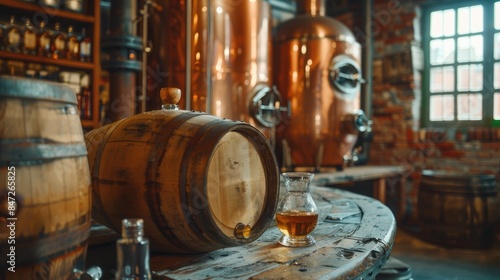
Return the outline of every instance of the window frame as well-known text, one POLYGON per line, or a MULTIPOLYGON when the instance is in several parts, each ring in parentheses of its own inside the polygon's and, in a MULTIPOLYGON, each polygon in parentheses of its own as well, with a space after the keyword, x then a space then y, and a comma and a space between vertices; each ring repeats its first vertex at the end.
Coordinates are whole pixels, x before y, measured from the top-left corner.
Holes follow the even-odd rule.
MULTIPOLYGON (((422 46, 424 53, 424 67, 422 79, 422 92, 423 96, 421 104, 421 128, 446 128, 463 126, 472 127, 500 127, 500 120, 494 120, 493 94, 495 93, 494 84, 494 63, 500 61, 494 59, 494 36, 495 32, 494 23, 494 3, 500 1, 487 1, 473 0, 469 1, 447 2, 436 4, 422 6, 422 46), (458 21, 456 20, 458 8, 466 6, 473 6, 476 5, 483 5, 483 32, 478 34, 483 34, 483 60, 479 63, 483 65, 483 89, 478 92, 482 93, 483 116, 483 120, 458 120, 457 115, 458 111, 456 98, 460 93, 457 88, 458 82, 456 69, 458 65, 469 64, 476 64, 474 63, 459 63, 457 60, 458 51, 457 38, 464 36, 463 34, 458 35, 458 21), (455 116, 453 121, 430 121, 430 98, 432 95, 430 91, 430 71, 431 67, 430 60, 430 15, 432 12, 447 9, 455 9, 455 34, 448 38, 452 38, 455 42, 454 63, 450 65, 454 66, 454 92, 449 92, 455 96, 454 111, 455 116), (490 94, 491 98, 485 98, 490 94)), ((495 91, 500 93, 500 88, 495 91)), ((499 29, 496 33, 500 33, 499 29)))

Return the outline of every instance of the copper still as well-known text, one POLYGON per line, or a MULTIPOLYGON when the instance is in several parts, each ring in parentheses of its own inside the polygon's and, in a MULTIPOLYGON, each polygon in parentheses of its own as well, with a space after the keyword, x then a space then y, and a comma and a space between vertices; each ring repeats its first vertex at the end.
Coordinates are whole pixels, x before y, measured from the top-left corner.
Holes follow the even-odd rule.
POLYGON ((368 130, 371 123, 360 109, 359 98, 360 86, 362 82, 360 65, 361 47, 350 30, 342 23, 325 15, 325 0, 305 0, 296 2, 297 6, 296 17, 277 25, 274 43, 274 79, 278 89, 282 93, 283 102, 290 103, 289 116, 277 130, 277 154, 282 158, 281 169, 292 169, 300 167, 313 168, 316 172, 322 167, 335 167, 341 170, 345 162, 352 159, 351 151, 359 133, 368 130))
POLYGON ((153 108, 159 108, 159 100, 154 96, 160 87, 177 87, 186 93, 186 97, 179 102, 181 107, 190 110, 203 111, 220 117, 247 122, 258 129, 268 138, 272 137, 274 127, 281 121, 280 94, 272 85, 272 28, 270 4, 265 1, 243 0, 238 1, 224 0, 195 0, 191 1, 163 1, 163 12, 152 13, 150 26, 163 26, 167 28, 152 28, 149 35, 153 44, 148 66, 151 71, 148 80, 148 90, 153 108))

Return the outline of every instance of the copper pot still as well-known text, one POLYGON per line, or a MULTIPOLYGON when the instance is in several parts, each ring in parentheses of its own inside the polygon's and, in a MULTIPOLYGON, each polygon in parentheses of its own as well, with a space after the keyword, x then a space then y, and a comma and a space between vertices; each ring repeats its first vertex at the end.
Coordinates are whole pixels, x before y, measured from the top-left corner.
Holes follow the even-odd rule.
POLYGON ((278 25, 274 41, 274 79, 283 99, 290 106, 288 116, 277 129, 277 153, 281 160, 282 169, 294 169, 303 167, 317 171, 322 167, 334 167, 342 169, 346 161, 350 161, 353 155, 351 151, 359 133, 368 130, 371 124, 359 107, 360 82, 362 82, 360 65, 361 47, 350 30, 342 23, 325 15, 325 7, 324 0, 296 0, 297 12, 295 17, 278 25))
POLYGON ((161 3, 163 7, 162 11, 155 11, 150 18, 150 26, 162 26, 166 28, 151 28, 149 35, 152 45, 148 66, 148 95, 154 108, 158 108, 161 104, 155 95, 161 87, 179 87, 186 97, 179 102, 180 107, 188 110, 203 111, 219 117, 246 122, 259 129, 268 139, 273 137, 275 127, 281 120, 281 98, 272 81, 272 24, 270 4, 266 1, 244 0, 193 0, 191 1, 165 1, 161 3))

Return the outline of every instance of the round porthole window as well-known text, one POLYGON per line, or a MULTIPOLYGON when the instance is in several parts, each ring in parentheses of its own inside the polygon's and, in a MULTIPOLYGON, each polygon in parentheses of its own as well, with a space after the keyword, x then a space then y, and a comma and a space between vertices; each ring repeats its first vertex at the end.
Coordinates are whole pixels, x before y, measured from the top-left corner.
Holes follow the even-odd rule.
POLYGON ((272 88, 265 86, 266 87, 257 88, 254 94, 250 105, 251 109, 252 115, 257 121, 257 122, 265 127, 274 127, 280 123, 282 119, 282 112, 287 111, 287 107, 282 107, 282 102, 281 97, 279 93, 274 87, 272 88))
POLYGON ((361 78, 361 70, 359 66, 356 61, 349 57, 345 55, 340 55, 333 58, 329 66, 329 80, 331 84, 336 90, 337 96, 343 99, 348 100, 353 99, 359 91, 361 83, 365 83, 365 80, 361 78))

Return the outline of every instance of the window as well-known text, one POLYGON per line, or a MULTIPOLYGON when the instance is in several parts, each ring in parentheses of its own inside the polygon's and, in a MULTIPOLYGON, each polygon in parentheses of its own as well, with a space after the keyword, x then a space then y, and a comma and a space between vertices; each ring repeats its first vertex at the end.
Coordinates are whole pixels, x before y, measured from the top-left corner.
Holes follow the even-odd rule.
POLYGON ((460 125, 479 126, 500 126, 500 1, 469 1, 428 7, 424 14, 424 21, 425 31, 423 45, 426 54, 423 90, 425 98, 423 104, 423 125, 427 127, 447 127, 460 125))

